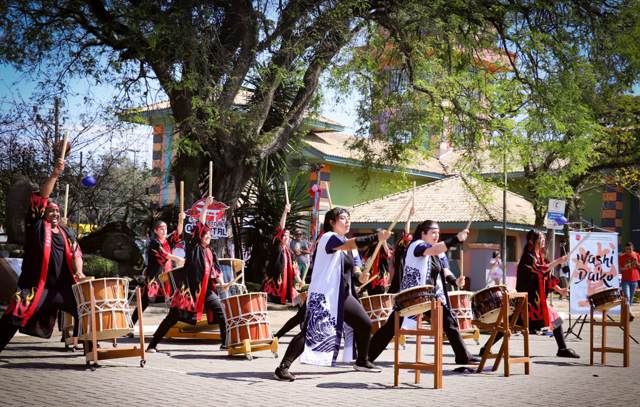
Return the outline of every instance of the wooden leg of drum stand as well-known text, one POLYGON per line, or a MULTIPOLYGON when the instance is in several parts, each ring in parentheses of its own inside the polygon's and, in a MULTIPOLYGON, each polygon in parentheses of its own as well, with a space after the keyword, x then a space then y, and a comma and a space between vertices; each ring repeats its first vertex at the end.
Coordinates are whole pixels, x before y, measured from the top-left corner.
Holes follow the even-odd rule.
POLYGON ((630 367, 630 344, 629 337, 630 333, 629 330, 630 326, 629 319, 629 306, 627 300, 623 299, 622 303, 621 318, 621 324, 623 328, 623 367, 630 367))
POLYGON ((601 364, 604 365, 606 364, 606 339, 607 341, 606 333, 607 323, 606 319, 607 315, 607 310, 603 308, 602 313, 602 325, 601 346, 601 364))
MULTIPOLYGON (((496 332, 502 332, 503 336, 502 343, 491 371, 497 371, 502 360, 503 359, 508 357, 508 345, 509 339, 507 331, 508 331, 509 318, 508 317, 508 308, 509 306, 508 295, 503 295, 503 300, 498 317, 496 321, 495 326, 496 332)), ((505 364, 505 376, 509 376, 508 375, 507 361, 505 364)))
POLYGON ((394 372, 394 387, 398 387, 399 377, 399 349, 400 335, 399 315, 397 311, 394 314, 394 372))
POLYGON ((144 334, 143 317, 142 315, 143 313, 141 301, 141 292, 140 287, 136 287, 136 303, 138 314, 139 335, 140 339, 140 355, 141 359, 140 364, 143 368, 146 362, 145 357, 145 341, 144 334))
POLYGON ((277 337, 274 337, 270 345, 270 350, 276 359, 278 358, 278 350, 279 342, 277 337))
POLYGON ((593 366, 594 364, 594 321, 594 310, 593 306, 590 306, 590 365, 593 366))
MULTIPOLYGON (((417 314, 416 345, 416 364, 422 363, 421 344, 421 337, 420 333, 422 326, 422 314, 417 314)), ((421 370, 417 367, 414 372, 415 372, 415 384, 420 384, 420 376, 421 370)))
POLYGON ((434 389, 443 389, 443 368, 442 364, 443 346, 443 311, 442 306, 439 301, 432 301, 432 319, 431 324, 434 331, 434 389))
POLYGON ((511 333, 510 326, 509 316, 508 312, 509 308, 509 294, 507 293, 503 302, 503 306, 501 311, 503 323, 504 331, 503 346, 504 344, 504 351, 502 354, 504 361, 504 376, 509 378, 510 374, 510 352, 509 345, 511 333))
MULTIPOLYGON (((92 347, 91 352, 91 359, 95 365, 90 366, 93 371, 97 365, 98 359, 98 347, 97 332, 96 311, 96 307, 94 289, 92 285, 90 285, 90 313, 91 335, 91 343, 92 347)), ((91 365, 89 361, 87 361, 87 365, 91 365)))
POLYGON ((529 375, 531 370, 530 350, 529 345, 529 332, 528 297, 525 296, 522 300, 522 305, 523 309, 521 313, 523 321, 523 326, 524 348, 524 355, 527 360, 525 363, 525 375, 529 375))

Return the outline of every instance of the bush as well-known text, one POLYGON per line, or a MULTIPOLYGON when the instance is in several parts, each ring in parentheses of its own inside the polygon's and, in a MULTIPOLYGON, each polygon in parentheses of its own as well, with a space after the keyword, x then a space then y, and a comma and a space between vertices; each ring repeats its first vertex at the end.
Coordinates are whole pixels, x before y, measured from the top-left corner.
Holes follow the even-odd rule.
POLYGON ((118 275, 118 267, 117 263, 113 261, 97 255, 83 255, 83 273, 87 276, 92 276, 96 278, 113 277, 118 275))

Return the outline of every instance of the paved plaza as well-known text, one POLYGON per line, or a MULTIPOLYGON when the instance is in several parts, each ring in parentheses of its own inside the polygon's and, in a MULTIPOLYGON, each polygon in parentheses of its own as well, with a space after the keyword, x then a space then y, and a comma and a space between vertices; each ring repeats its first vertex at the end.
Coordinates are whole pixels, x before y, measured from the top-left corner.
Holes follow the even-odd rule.
MULTIPOLYGON (((0 355, 0 405, 67 406, 117 405, 266 406, 383 405, 388 406, 463 405, 472 406, 631 406, 638 405, 640 398, 640 346, 631 341, 631 368, 622 368, 622 355, 608 354, 607 366, 589 366, 589 325, 585 323, 581 341, 571 337, 568 344, 581 355, 581 359, 564 359, 555 357, 556 346, 553 337, 531 335, 531 346, 533 358, 531 375, 526 376, 522 365, 512 365, 511 377, 503 377, 502 369, 492 373, 489 365, 482 374, 456 373, 453 354, 448 344, 444 345, 444 389, 434 391, 432 374, 424 372, 420 385, 414 385, 412 371, 400 371, 400 387, 393 388, 393 353, 390 345, 377 362, 383 369, 382 373, 355 372, 350 365, 326 368, 294 363, 291 370, 298 377, 294 383, 274 381, 273 372, 278 362, 269 351, 256 352, 252 361, 241 357, 230 357, 215 344, 192 341, 164 341, 158 347, 159 353, 147 354, 147 365, 141 369, 137 358, 104 360, 96 371, 85 370, 83 352, 65 352, 58 333, 48 340, 18 335, 0 355)), ((163 316, 163 308, 155 306, 145 312, 145 332, 150 334, 163 316)), ((289 309, 270 310, 272 328, 277 329, 294 313, 289 309)), ((621 346, 622 336, 617 328, 610 328, 608 334, 610 346, 621 346)), ((414 341, 410 340, 400 356, 407 362, 415 355, 414 341)), ((517 355, 522 353, 522 336, 512 338, 512 352, 517 355)), ((280 359, 297 328, 282 340, 279 352, 280 359)), ((433 357, 433 345, 427 343, 422 347, 427 361, 433 357)), ((478 354, 480 346, 470 339, 466 342, 471 352, 478 354)), ((640 337, 639 318, 632 323, 632 335, 640 337)), ((121 339, 119 347, 134 343, 134 339, 121 339)), ((636 305, 633 312, 640 316, 640 308, 636 305)), ((482 335, 481 345, 488 336, 482 335)))

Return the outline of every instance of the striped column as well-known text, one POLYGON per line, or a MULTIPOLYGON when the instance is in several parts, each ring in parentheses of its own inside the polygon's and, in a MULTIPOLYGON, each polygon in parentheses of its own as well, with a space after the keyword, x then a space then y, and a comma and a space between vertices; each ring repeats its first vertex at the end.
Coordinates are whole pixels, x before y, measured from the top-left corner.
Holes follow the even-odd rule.
POLYGON ((311 229, 309 233, 310 238, 316 238, 319 234, 322 227, 322 222, 324 218, 324 213, 331 208, 330 207, 326 185, 330 186, 330 165, 324 164, 320 170, 321 171, 311 171, 309 185, 310 189, 315 185, 322 184, 322 192, 319 197, 319 202, 316 204, 313 196, 311 196, 312 214, 311 219, 311 229), (318 174, 320 178, 318 181, 318 174))
POLYGON ((602 227, 613 232, 617 232, 621 235, 623 230, 624 204, 624 190, 621 188, 613 186, 606 186, 602 194, 602 212, 601 210, 602 227))

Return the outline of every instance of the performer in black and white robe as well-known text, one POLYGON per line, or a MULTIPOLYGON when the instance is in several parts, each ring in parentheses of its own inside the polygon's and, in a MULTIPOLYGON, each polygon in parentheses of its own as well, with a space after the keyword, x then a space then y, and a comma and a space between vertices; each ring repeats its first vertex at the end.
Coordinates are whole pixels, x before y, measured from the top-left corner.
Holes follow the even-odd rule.
MULTIPOLYGON (((457 364, 465 364, 479 362, 478 358, 472 356, 467 350, 459 331, 457 320, 451 313, 447 289, 447 282, 457 288, 458 283, 463 284, 463 277, 457 281, 451 272, 446 272, 447 266, 444 255, 447 249, 461 243, 467 238, 468 230, 463 230, 453 237, 443 242, 438 242, 439 236, 439 227, 436 222, 428 220, 418 225, 413 237, 420 237, 412 242, 407 249, 401 290, 405 290, 420 285, 435 285, 436 296, 443 305, 443 325, 445 332, 455 354, 455 360, 457 364)), ((373 335, 368 358, 373 361, 380 355, 394 336, 394 312, 389 317, 386 324, 373 335)), ((403 327, 415 326, 415 321, 407 318, 401 318, 403 327)))
MULTIPOLYGON (((380 370, 367 359, 371 327, 371 321, 358 299, 352 281, 354 262, 352 250, 357 247, 365 247, 378 241, 387 239, 390 233, 385 230, 373 235, 349 239, 345 237, 350 228, 349 214, 344 208, 332 208, 325 216, 324 228, 325 232, 318 242, 315 255, 314 268, 307 300, 307 312, 302 330, 292 340, 275 374, 277 379, 292 381, 296 378, 289 372, 289 368, 295 359, 302 355, 301 362, 325 366, 331 366, 335 364, 343 331, 343 322, 353 327, 357 351, 355 370, 379 372, 380 370)), ((361 284, 369 279, 369 273, 362 273, 360 280, 361 284)))

